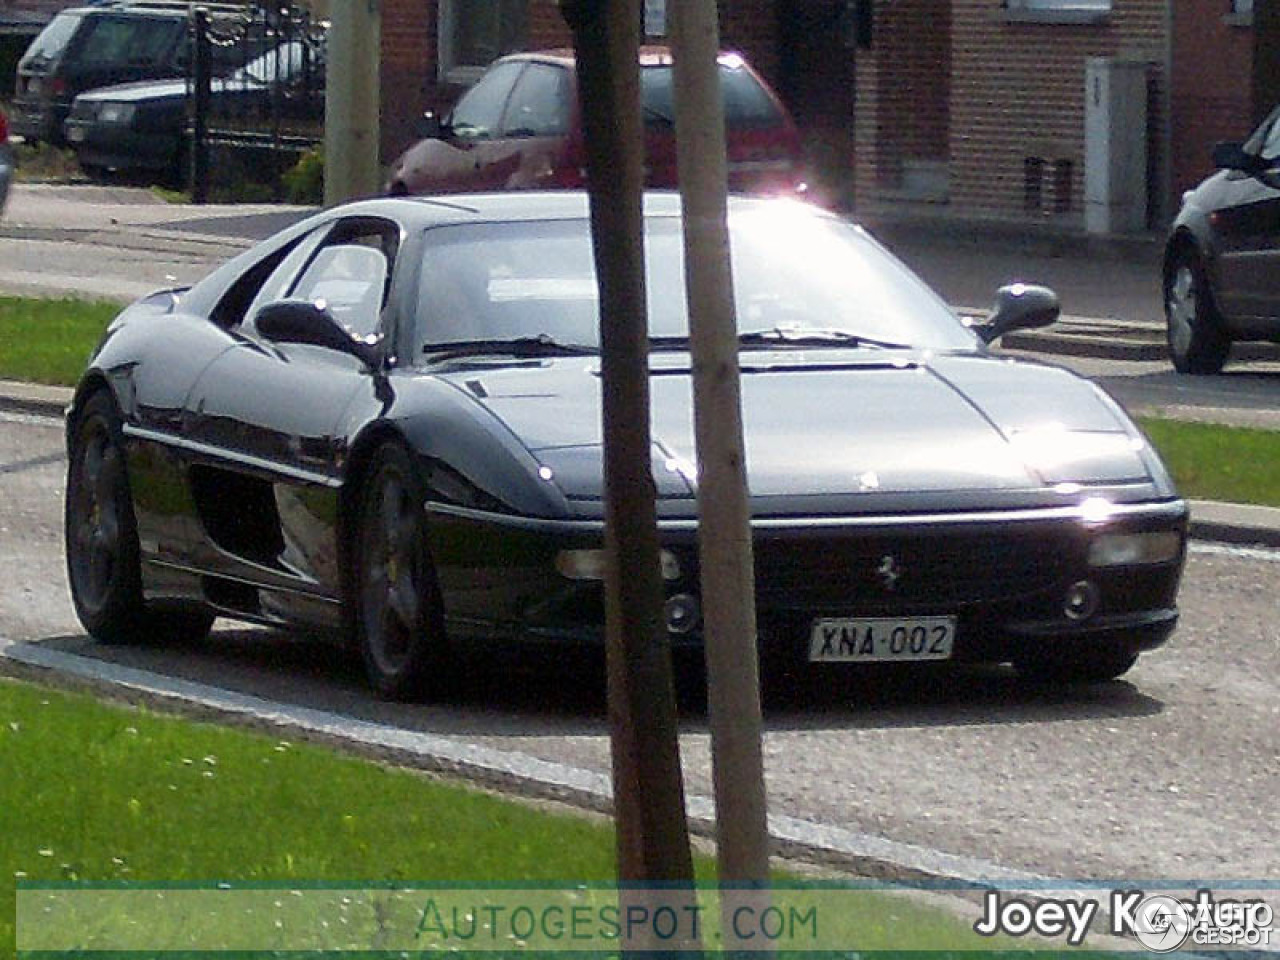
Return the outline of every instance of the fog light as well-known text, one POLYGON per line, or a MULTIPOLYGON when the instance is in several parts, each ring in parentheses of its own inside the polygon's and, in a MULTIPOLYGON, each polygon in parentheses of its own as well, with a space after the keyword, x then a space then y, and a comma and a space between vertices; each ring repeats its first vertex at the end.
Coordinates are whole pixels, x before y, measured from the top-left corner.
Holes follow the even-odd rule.
MULTIPOLYGON (((567 579, 601 581, 605 579, 607 556, 606 551, 602 549, 561 550, 556 557, 555 564, 557 572, 567 579)), ((675 555, 663 549, 660 553, 661 574, 664 580, 672 581, 680 578, 680 565, 675 555)))
POLYGON ((1064 615, 1069 619, 1075 621, 1081 621, 1089 619, 1097 610, 1100 599, 1098 588, 1092 583, 1088 581, 1079 581, 1071 586, 1067 592, 1063 608, 1064 615))
POLYGON ((1109 533, 1098 536, 1090 546, 1088 560, 1090 566, 1101 567, 1163 563, 1175 560, 1181 548, 1181 536, 1176 530, 1139 533, 1109 533))
POLYGON ((664 616, 667 629, 671 634, 687 634, 696 628, 700 621, 700 606, 697 598, 689 594, 676 594, 669 598, 664 605, 664 616))

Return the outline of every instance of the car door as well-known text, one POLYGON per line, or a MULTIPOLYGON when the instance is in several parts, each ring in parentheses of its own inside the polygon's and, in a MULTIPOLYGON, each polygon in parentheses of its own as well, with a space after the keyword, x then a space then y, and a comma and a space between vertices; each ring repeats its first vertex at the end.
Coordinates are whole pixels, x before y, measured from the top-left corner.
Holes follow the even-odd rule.
POLYGON ((516 81, 526 65, 523 60, 507 60, 495 64, 462 96, 443 125, 440 137, 421 140, 407 153, 398 176, 411 193, 447 193, 493 189, 500 187, 501 168, 494 169, 495 162, 505 151, 500 136, 503 113, 516 81))
POLYGON ((196 564, 223 575, 334 598, 340 594, 336 536, 337 498, 346 443, 338 434, 343 414, 359 394, 376 395, 379 374, 346 352, 308 344, 271 342, 258 333, 254 321, 259 309, 282 298, 320 301, 355 337, 378 338, 399 242, 398 225, 380 218, 360 217, 340 220, 289 256, 263 286, 238 328, 239 343, 208 367, 187 398, 188 435, 200 448, 216 452, 214 458, 191 464, 191 488, 207 537, 196 564))
POLYGON ((1246 151, 1259 159, 1258 169, 1250 171, 1233 170, 1227 173, 1223 186, 1224 199, 1215 213, 1215 234, 1219 244, 1219 282, 1217 292, 1220 306, 1227 315, 1236 318, 1280 317, 1280 112, 1275 112, 1245 144, 1246 151))

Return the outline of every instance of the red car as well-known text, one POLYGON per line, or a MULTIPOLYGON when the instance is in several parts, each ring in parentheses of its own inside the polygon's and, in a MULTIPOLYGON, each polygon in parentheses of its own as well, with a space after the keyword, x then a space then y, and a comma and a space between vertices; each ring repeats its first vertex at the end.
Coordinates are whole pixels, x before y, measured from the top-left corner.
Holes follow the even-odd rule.
MULTIPOLYGON (((386 188, 390 194, 433 194, 469 191, 583 188, 585 175, 585 155, 577 95, 575 61, 570 49, 513 54, 496 61, 460 99, 451 112, 395 162, 386 188)), ((719 58, 726 123, 730 189, 739 193, 799 193, 804 191, 799 138, 793 122, 778 97, 738 53, 723 53, 719 58)), ((676 185, 672 57, 665 47, 644 47, 640 56, 642 100, 646 131, 646 187, 670 188, 676 185)))
POLYGON ((7 117, 2 108, 0 108, 0 212, 3 212, 14 170, 14 160, 13 153, 8 141, 9 126, 7 117))

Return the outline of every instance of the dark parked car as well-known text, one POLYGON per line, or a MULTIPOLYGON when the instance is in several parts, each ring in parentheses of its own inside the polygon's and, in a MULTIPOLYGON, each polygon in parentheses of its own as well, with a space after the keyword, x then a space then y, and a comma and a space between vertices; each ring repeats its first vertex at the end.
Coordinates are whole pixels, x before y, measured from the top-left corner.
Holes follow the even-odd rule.
MULTIPOLYGON (((65 136, 83 171, 92 178, 102 178, 109 172, 147 172, 181 183, 185 174, 188 85, 185 80, 164 80, 117 85, 88 91, 77 97, 64 127, 65 136)), ((212 80, 210 108, 214 122, 298 131, 303 128, 321 137, 324 117, 324 71, 323 48, 292 40, 262 54, 228 76, 212 80)))
MULTIPOLYGON (((387 187, 389 194, 433 194, 481 190, 510 190, 584 187, 585 157, 573 51, 555 50, 511 55, 495 62, 458 102, 448 116, 394 162, 387 187)), ((719 59, 726 123, 730 189, 748 192, 795 192, 804 188, 799 139, 792 120, 778 98, 738 53, 723 53, 719 59)), ((676 186, 672 59, 665 47, 645 47, 640 56, 641 91, 646 129, 646 182, 649 187, 670 188, 676 186)))
MULTIPOLYGON (((586 202, 579 192, 369 200, 324 211, 259 244, 188 290, 156 293, 130 306, 112 323, 80 381, 68 416, 67 555, 74 606, 89 632, 107 642, 162 635, 203 635, 215 613, 253 621, 327 628, 362 649, 372 683, 385 695, 406 696, 447 679, 450 661, 466 643, 601 643, 604 521, 597 298, 586 202)), ((763 659, 818 672, 875 661, 1010 661, 1033 677, 1094 681, 1118 675, 1173 631, 1188 515, 1157 455, 1117 404, 1097 387, 1065 370, 990 356, 985 341, 1013 328, 1053 321, 1057 300, 1043 288, 1004 288, 993 319, 972 329, 859 227, 795 201, 735 198, 730 207, 763 659)), ((654 455, 671 643, 696 648, 701 644, 689 353, 678 196, 660 193, 646 199, 654 455)))
MULTIPOLYGON (((188 64, 187 22, 191 4, 164 0, 123 0, 94 6, 77 7, 61 11, 31 43, 18 64, 12 119, 14 132, 33 142, 45 141, 63 145, 63 123, 77 94, 87 89, 137 80, 185 76, 188 64)), ((246 8, 240 5, 212 3, 203 5, 216 17, 242 16, 246 8)))
POLYGON ((1277 107, 1245 143, 1223 143, 1214 148, 1213 161, 1221 169, 1185 195, 1167 244, 1164 262, 1164 293, 1170 357, 1177 370, 1184 373, 1215 374, 1223 368, 1233 341, 1266 340, 1280 342, 1280 111, 1277 107))
POLYGON ((0 213, 2 213, 6 202, 15 167, 14 155, 8 137, 8 120, 4 110, 0 107, 0 213))

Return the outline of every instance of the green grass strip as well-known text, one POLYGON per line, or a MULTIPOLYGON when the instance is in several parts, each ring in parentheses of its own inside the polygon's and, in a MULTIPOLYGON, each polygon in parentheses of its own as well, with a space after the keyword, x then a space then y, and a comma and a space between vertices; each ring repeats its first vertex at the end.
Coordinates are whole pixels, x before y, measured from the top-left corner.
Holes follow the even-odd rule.
POLYGON ((0 378, 21 380, 47 384, 71 386, 75 384, 107 324, 121 309, 119 304, 75 299, 48 299, 13 297, 0 297, 0 378))
POLYGON ((1186 497, 1280 507, 1280 431, 1275 431, 1141 417, 1140 424, 1172 473, 1180 493, 1186 497))
MULTIPOLYGON (((15 887, 73 883, 179 886, 214 883, 309 885, 601 885, 614 881, 614 838, 611 824, 555 813, 323 747, 118 705, 23 682, 0 678, 0 824, 0 958, 15 955, 15 887)), ((966 920, 914 900, 874 893, 862 899, 859 915, 846 918, 861 934, 915 951, 972 939, 966 920)), ((699 857, 699 882, 714 881, 714 863, 699 857)))

